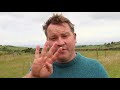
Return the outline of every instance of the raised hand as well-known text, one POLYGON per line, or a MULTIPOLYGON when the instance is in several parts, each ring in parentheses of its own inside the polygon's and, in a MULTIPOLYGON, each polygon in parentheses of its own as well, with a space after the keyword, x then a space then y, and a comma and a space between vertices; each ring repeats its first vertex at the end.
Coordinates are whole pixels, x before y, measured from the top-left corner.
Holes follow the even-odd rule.
POLYGON ((56 60, 59 53, 62 49, 62 47, 58 48, 56 43, 54 43, 52 47, 51 47, 49 51, 48 50, 49 46, 49 42, 47 41, 45 44, 43 49, 41 53, 39 53, 40 49, 40 46, 38 46, 36 47, 35 56, 32 66, 32 71, 31 72, 32 76, 37 77, 44 78, 48 77, 53 73, 53 69, 52 65, 55 60, 56 60))

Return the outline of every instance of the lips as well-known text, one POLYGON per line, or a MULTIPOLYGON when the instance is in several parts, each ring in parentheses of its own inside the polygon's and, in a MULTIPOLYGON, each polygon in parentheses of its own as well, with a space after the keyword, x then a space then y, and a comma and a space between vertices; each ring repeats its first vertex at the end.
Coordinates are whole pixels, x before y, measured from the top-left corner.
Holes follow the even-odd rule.
POLYGON ((61 54, 66 52, 67 49, 62 49, 60 52, 61 54))
MULTIPOLYGON (((67 50, 69 50, 67 48, 63 47, 62 46, 62 50, 58 53, 63 53, 67 50)), ((60 47, 59 46, 59 48, 60 48, 60 47)))
POLYGON ((68 50, 66 49, 61 49, 64 50, 68 50))

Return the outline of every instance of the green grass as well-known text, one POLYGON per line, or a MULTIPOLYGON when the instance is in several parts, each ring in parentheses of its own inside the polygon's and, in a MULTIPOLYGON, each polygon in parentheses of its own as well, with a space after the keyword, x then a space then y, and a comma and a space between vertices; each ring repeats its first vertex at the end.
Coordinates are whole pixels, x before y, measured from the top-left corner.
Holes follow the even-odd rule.
MULTIPOLYGON (((0 55, 0 78, 20 78, 27 74, 29 70, 34 57, 34 55, 32 54, 26 54, 16 55, 12 54, 14 55, 10 54, 12 55, 0 55)), ((108 73, 111 79, 112 78, 120 78, 120 51, 97 51, 99 52, 93 51, 80 51, 81 54, 87 57, 95 59, 100 61, 104 66, 108 73)))
POLYGON ((25 55, 5 55, 0 57, 0 77, 3 78, 19 78, 24 76, 29 70, 31 64, 33 60, 33 55, 27 54, 23 54, 25 55))

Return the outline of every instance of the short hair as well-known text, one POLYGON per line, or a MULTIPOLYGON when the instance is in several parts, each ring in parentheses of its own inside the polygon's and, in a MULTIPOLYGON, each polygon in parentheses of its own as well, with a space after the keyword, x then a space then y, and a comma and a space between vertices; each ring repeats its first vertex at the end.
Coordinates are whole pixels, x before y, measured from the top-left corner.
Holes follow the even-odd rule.
POLYGON ((48 19, 43 26, 43 30, 44 30, 46 37, 47 35, 47 29, 50 24, 54 24, 59 25, 63 23, 67 23, 69 26, 72 32, 74 33, 74 24, 72 24, 70 20, 62 15, 63 14, 53 14, 53 16, 48 19))

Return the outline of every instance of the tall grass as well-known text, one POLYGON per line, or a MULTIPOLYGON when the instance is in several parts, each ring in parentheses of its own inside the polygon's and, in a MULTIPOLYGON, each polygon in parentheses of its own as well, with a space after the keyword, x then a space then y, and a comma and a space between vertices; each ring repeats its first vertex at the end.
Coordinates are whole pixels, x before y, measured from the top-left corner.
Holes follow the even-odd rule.
MULTIPOLYGON (((20 78, 27 74, 29 71, 31 65, 33 61, 34 55, 32 54, 26 54, 16 55, 12 54, 14 55, 10 54, 12 55, 1 55, 0 58, 0 78, 20 78)), ((120 78, 120 51, 105 51, 107 52, 103 51, 80 51, 81 54, 87 57, 95 59, 100 61, 103 65, 107 71, 110 78, 120 78)))
POLYGON ((25 54, 23 55, 6 55, 0 56, 0 77, 3 78, 18 78, 23 77, 26 73, 27 75, 27 73, 29 70, 31 64, 33 60, 33 55, 29 54, 25 54))

